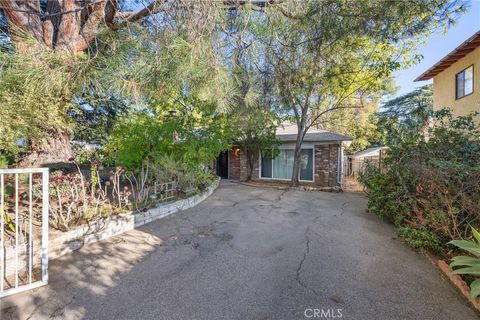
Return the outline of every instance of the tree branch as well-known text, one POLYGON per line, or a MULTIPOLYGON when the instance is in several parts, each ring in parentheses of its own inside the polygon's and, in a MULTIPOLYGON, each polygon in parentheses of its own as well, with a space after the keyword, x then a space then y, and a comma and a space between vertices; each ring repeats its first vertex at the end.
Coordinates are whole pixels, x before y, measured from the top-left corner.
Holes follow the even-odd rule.
POLYGON ((16 3, 20 5, 33 4, 36 2, 27 0, 23 1, 16 1, 2 0, 0 3, 0 9, 7 11, 12 11, 21 13, 25 13, 31 15, 36 15, 45 18, 53 17, 78 12, 82 10, 86 7, 93 4, 104 2, 109 0, 99 0, 85 1, 85 5, 80 7, 76 9, 61 11, 56 12, 52 13, 42 13, 39 8, 37 9, 25 9, 19 6, 9 6, 8 3, 12 4, 16 3))
POLYGON ((91 6, 91 12, 87 20, 81 29, 78 35, 73 39, 72 43, 67 43, 63 49, 66 49, 70 51, 76 52, 85 50, 89 45, 93 38, 94 38, 97 27, 104 15, 105 8, 106 2, 97 2, 91 6))
POLYGON ((223 3, 228 9, 234 10, 239 7, 248 5, 261 8, 264 8, 272 6, 277 5, 284 2, 284 0, 224 0, 223 3))
MULTIPOLYGON (((40 11, 40 5, 39 1, 16 1, 14 2, 6 0, 0 0, 0 8, 4 9, 5 14, 8 22, 10 33, 15 36, 22 36, 22 33, 31 34, 39 43, 44 43, 43 39, 42 22, 39 15, 40 11)), ((16 48, 22 50, 27 48, 20 48, 16 48)))
POLYGON ((110 28, 113 28, 114 24, 114 19, 118 9, 118 0, 107 0, 107 2, 105 6, 105 21, 106 25, 110 28))
POLYGON ((164 10, 164 8, 161 8, 161 5, 168 1, 166 0, 154 0, 154 1, 142 9, 129 15, 129 16, 125 17, 123 21, 122 21, 117 24, 112 25, 111 28, 114 30, 118 30, 122 28, 127 26, 128 24, 139 20, 150 15, 160 12, 164 10))

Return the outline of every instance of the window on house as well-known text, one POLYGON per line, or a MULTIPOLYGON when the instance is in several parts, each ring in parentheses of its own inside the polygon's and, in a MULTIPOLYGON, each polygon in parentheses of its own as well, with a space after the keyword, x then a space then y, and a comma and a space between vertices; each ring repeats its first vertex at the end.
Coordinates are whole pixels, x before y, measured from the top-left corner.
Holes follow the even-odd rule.
POLYGON ((473 93, 473 86, 474 82, 473 73, 473 65, 456 74, 456 99, 459 99, 465 96, 469 95, 473 93))
POLYGON ((268 150, 264 151, 262 151, 261 158, 261 177, 266 178, 272 178, 272 151, 268 150))
POLYGON ((294 149, 280 149, 278 154, 272 161, 272 168, 273 172, 272 177, 276 179, 290 179, 292 176, 294 157, 294 149))
POLYGON ((302 149, 301 151, 300 172, 300 180, 311 181, 313 181, 313 149, 302 149))
MULTIPOLYGON (((294 154, 294 149, 279 149, 277 154, 274 158, 271 151, 263 151, 261 157, 261 177, 264 178, 287 180, 291 179, 293 170, 294 154)), ((307 181, 313 181, 313 149, 301 149, 300 168, 300 180, 307 181)))

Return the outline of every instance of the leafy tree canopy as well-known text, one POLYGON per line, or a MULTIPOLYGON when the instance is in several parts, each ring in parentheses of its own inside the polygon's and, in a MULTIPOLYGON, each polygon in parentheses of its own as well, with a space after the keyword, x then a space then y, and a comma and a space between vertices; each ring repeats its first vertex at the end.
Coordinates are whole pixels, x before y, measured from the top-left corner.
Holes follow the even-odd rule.
POLYGON ((390 76, 392 72, 418 61, 420 57, 416 51, 418 41, 444 23, 454 20, 465 8, 464 2, 434 1, 400 1, 396 2, 380 1, 357 1, 353 2, 312 0, 308 1, 296 1, 292 0, 284 3, 265 17, 254 20, 256 24, 254 38, 260 42, 264 53, 259 62, 265 61, 269 68, 263 68, 260 72, 270 72, 273 82, 276 108, 297 123, 298 130, 292 179, 292 186, 298 186, 300 151, 303 138, 309 127, 318 124, 327 113, 344 109, 355 109, 359 107, 358 99, 384 89, 383 79, 390 76))
POLYGON ((153 161, 157 158, 168 156, 189 166, 196 167, 209 161, 214 158, 222 151, 228 148, 233 138, 232 124, 226 114, 218 113, 214 105, 209 105, 194 99, 189 99, 180 103, 173 103, 164 101, 144 110, 134 111, 121 119, 114 128, 107 142, 106 149, 111 153, 117 164, 132 168, 139 167, 145 161, 153 161))
MULTIPOLYGON (((1 114, 6 120, 1 129, 0 151, 14 155, 19 152, 18 139, 26 141, 31 163, 54 160, 48 157, 60 153, 64 159, 69 157, 68 143, 74 130, 79 128, 70 117, 78 99, 88 93, 127 101, 134 111, 145 110, 148 117, 155 113, 158 105, 187 105, 186 101, 196 101, 196 109, 211 105, 218 111, 239 110, 240 116, 247 110, 259 110, 259 114, 273 109, 279 117, 288 117, 297 122, 299 128, 296 155, 298 159, 301 140, 310 126, 317 125, 325 114, 334 110, 358 108, 358 97, 369 97, 383 87, 383 79, 393 71, 417 61, 420 57, 415 51, 418 42, 436 28, 453 21, 466 9, 463 1, 436 0, 432 1, 332 1, 328 0, 250 1, 167 1, 153 0, 148 3, 106 0, 91 2, 64 0, 54 7, 53 2, 36 2, 27 8, 25 3, 0 0, 7 18, 9 39, 13 40, 14 50, 2 50, 0 102, 4 109, 1 114), (48 147, 63 147, 63 153, 48 147)), ((295 160, 294 181, 299 164, 295 160)))
POLYGON ((433 96, 432 85, 426 85, 416 89, 411 92, 388 101, 382 106, 380 111, 372 116, 372 121, 376 124, 379 135, 379 144, 384 145, 389 145, 410 139, 416 139, 418 134, 421 134, 432 118, 433 110, 433 96))

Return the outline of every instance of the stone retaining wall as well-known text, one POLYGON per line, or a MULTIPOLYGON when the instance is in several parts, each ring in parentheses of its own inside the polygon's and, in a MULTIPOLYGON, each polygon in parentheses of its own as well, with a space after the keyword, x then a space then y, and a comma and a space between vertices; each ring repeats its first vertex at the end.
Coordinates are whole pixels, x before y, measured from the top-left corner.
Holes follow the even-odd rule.
MULTIPOLYGON (((170 202, 162 203, 144 212, 140 212, 115 215, 98 222, 90 226, 82 226, 66 232, 62 232, 55 230, 51 230, 49 237, 49 260, 54 259, 72 251, 80 249, 86 244, 91 243, 123 233, 153 221, 167 216, 182 210, 186 210, 195 206, 211 195, 218 186, 220 180, 218 180, 201 194, 192 196, 188 198, 170 202)), ((12 245, 6 245, 4 251, 6 259, 5 276, 10 278, 15 272, 15 247, 12 245)), ((23 273, 28 270, 28 256, 27 252, 28 248, 27 244, 19 244, 19 272, 23 273)), ((34 240, 33 247, 33 268, 40 267, 40 242, 34 240)))

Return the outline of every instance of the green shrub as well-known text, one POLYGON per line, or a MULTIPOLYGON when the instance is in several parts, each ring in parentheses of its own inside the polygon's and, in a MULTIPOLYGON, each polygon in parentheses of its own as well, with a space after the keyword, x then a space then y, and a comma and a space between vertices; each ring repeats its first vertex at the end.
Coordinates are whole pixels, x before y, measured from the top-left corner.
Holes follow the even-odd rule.
POLYGON ((405 184, 400 185, 396 182, 395 177, 388 173, 381 172, 374 166, 367 165, 366 170, 360 173, 359 179, 366 187, 370 196, 368 202, 369 211, 386 218, 390 220, 397 226, 403 225, 404 219, 412 209, 411 201, 405 195, 405 184))
POLYGON ((8 167, 9 162, 7 158, 4 156, 0 156, 0 169, 4 169, 8 167))
POLYGON ((401 237, 404 242, 413 248, 421 250, 432 250, 436 252, 440 251, 441 245, 441 240, 433 233, 427 230, 417 229, 412 228, 408 227, 400 227, 397 231, 398 235, 401 237))
POLYGON ((177 188, 179 192, 186 194, 199 192, 203 190, 211 184, 215 178, 213 174, 204 166, 192 166, 180 161, 175 160, 173 156, 166 156, 161 156, 152 164, 153 169, 153 173, 157 181, 168 181, 173 180, 177 181, 177 188))
POLYGON ((415 248, 442 251, 449 240, 464 238, 469 234, 470 225, 480 226, 480 150, 480 131, 474 115, 455 118, 447 111, 443 110, 433 114, 431 121, 434 125, 419 127, 417 121, 411 126, 407 125, 397 126, 388 133, 395 136, 388 139, 389 147, 381 170, 370 166, 360 175, 360 179, 367 189, 369 194, 368 207, 369 211, 391 220, 399 229, 399 233, 409 245, 415 248))
POLYGON ((75 160, 78 164, 83 165, 89 165, 93 162, 97 161, 107 166, 113 166, 114 162, 109 153, 102 148, 86 149, 80 145, 73 145, 73 149, 75 156, 75 160))
POLYGON ((165 155, 169 155, 178 161, 192 167, 203 165, 214 159, 221 152, 229 148, 232 135, 226 116, 216 114, 213 110, 197 115, 199 111, 180 113, 173 117, 166 115, 159 116, 143 112, 137 112, 129 115, 119 120, 108 139, 105 149, 112 156, 116 164, 129 168, 140 168, 145 161, 151 162, 165 155))

